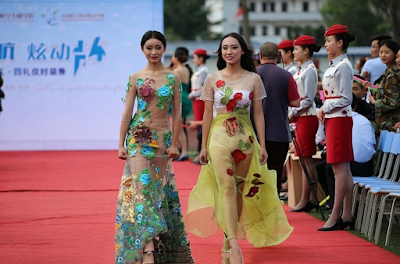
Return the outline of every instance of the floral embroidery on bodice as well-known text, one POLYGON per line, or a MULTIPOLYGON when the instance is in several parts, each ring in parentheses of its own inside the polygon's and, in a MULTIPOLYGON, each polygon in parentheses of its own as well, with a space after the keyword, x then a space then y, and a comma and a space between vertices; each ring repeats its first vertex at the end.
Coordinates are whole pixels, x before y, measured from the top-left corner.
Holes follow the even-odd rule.
MULTIPOLYGON (((170 103, 174 102, 173 98, 178 101, 177 104, 180 105, 181 82, 176 83, 175 77, 172 73, 168 73, 152 78, 137 78, 137 80, 130 79, 127 86, 127 92, 131 87, 136 89, 137 105, 137 110, 132 119, 129 127, 128 136, 126 140, 127 149, 130 156, 135 156, 138 152, 149 159, 153 159, 156 154, 156 150, 162 146, 161 154, 165 153, 165 150, 171 145, 171 132, 168 126, 167 116, 170 103), (163 135, 159 140, 159 133, 163 135), (178 97, 173 95, 178 94, 178 97), (157 86, 160 88, 155 89, 157 86), (131 83, 134 82, 133 86, 131 83)), ((180 106, 177 106, 173 113, 174 118, 180 118, 180 106)))

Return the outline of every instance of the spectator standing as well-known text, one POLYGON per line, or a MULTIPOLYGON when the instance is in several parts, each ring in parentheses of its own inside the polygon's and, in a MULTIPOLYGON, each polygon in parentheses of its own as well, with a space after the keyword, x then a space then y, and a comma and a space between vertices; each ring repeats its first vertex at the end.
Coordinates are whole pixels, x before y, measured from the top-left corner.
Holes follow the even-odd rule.
POLYGON ((371 82, 373 85, 377 79, 382 75, 386 68, 386 66, 381 60, 379 56, 379 53, 381 42, 386 39, 391 39, 391 37, 390 36, 381 34, 381 35, 374 36, 371 41, 371 58, 366 61, 363 67, 361 72, 361 76, 363 76, 365 80, 371 82))
MULTIPOLYGON (((262 107, 264 113, 265 127, 265 144, 269 157, 267 163, 269 169, 274 169, 277 173, 277 183, 278 195, 281 190, 281 180, 283 168, 291 138, 291 133, 289 127, 288 110, 288 106, 295 107, 300 107, 300 98, 295 81, 290 73, 276 65, 279 55, 277 45, 270 42, 265 42, 260 49, 260 57, 261 65, 257 67, 257 73, 261 76, 267 95, 263 100, 262 107)), ((255 125, 253 119, 253 126, 255 125)), ((252 116, 254 115, 252 110, 252 116)))

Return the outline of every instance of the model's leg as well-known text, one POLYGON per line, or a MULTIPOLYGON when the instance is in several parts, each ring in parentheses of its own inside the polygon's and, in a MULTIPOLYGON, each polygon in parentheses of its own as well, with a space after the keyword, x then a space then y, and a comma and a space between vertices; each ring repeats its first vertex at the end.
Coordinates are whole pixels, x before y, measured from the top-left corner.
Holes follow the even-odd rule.
POLYGON ((242 209, 242 196, 240 193, 243 187, 240 183, 240 177, 246 177, 251 162, 252 154, 247 154, 245 160, 235 165, 229 150, 223 148, 215 147, 209 151, 209 155, 213 164, 213 169, 220 187, 222 196, 221 199, 222 212, 217 212, 217 219, 221 227, 225 232, 232 254, 225 255, 230 259, 230 263, 242 263, 241 251, 238 243, 236 239, 236 234, 238 219, 242 209))
POLYGON ((352 203, 353 187, 353 183, 352 174, 350 168, 350 163, 348 162, 345 163, 346 175, 347 191, 344 198, 343 207, 342 217, 343 221, 345 221, 352 217, 351 213, 352 209, 352 203))
MULTIPOLYGON (((335 193, 334 204, 332 212, 329 218, 323 227, 332 227, 338 221, 341 216, 341 212, 344 201, 346 196, 346 203, 349 198, 350 204, 350 211, 349 216, 351 215, 351 203, 352 189, 349 185, 350 181, 349 182, 349 177, 351 177, 351 172, 349 175, 349 167, 348 162, 344 162, 340 163, 336 163, 332 164, 332 168, 335 175, 335 193)), ((348 204, 346 210, 349 210, 348 204)))

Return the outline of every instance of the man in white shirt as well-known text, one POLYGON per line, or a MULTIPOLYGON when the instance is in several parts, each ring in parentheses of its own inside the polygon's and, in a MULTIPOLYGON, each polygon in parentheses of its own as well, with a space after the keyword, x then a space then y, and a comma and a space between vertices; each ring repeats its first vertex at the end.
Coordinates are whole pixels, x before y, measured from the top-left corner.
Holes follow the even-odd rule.
POLYGON ((374 84, 375 81, 382 75, 386 68, 386 66, 381 60, 379 56, 379 51, 381 42, 386 39, 391 39, 391 37, 387 35, 382 35, 382 34, 376 36, 372 38, 371 47, 371 58, 367 60, 363 67, 361 72, 361 76, 366 80, 374 84))

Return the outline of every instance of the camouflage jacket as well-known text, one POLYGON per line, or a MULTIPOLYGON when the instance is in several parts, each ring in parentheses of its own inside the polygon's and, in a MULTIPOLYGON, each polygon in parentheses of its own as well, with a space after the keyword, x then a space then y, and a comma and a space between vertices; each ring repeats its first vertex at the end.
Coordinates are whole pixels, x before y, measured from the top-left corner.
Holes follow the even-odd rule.
POLYGON ((379 132, 383 130, 395 131, 394 128, 395 123, 400 122, 400 69, 395 65, 388 69, 384 72, 383 77, 378 87, 378 91, 375 96, 375 120, 377 125, 379 129, 379 132))

